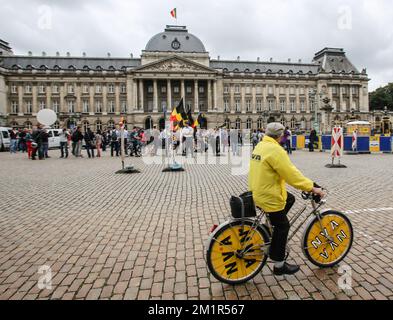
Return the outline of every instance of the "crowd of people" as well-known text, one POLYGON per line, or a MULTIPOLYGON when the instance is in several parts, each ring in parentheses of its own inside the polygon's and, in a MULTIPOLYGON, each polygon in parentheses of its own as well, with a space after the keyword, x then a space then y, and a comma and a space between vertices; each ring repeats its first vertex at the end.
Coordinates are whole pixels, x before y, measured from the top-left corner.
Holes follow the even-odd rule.
MULTIPOLYGON (((238 156, 245 137, 242 131, 232 127, 231 129, 220 127, 208 129, 191 127, 189 122, 185 122, 184 127, 177 130, 159 129, 155 126, 151 129, 143 129, 135 126, 131 130, 123 129, 124 141, 123 149, 125 156, 157 155, 159 149, 163 149, 163 154, 167 156, 176 155, 190 156, 194 157, 196 153, 205 153, 209 151, 215 156, 231 152, 233 156, 238 156)), ((60 158, 68 158, 70 153, 75 157, 79 158, 83 157, 81 150, 85 149, 88 158, 102 157, 102 153, 109 149, 111 157, 119 157, 121 153, 121 130, 117 128, 93 131, 88 127, 83 133, 81 126, 73 129, 63 128, 59 134, 60 146, 60 158)), ((42 160, 49 158, 48 151, 49 147, 48 138, 48 130, 39 125, 34 130, 24 129, 13 129, 10 133, 10 153, 27 152, 28 158, 34 160, 38 159, 42 160)), ((292 154, 292 133, 287 126, 279 143, 288 153, 292 154)), ((265 135, 265 129, 258 129, 250 132, 250 140, 253 150, 263 139, 265 135)), ((314 144, 318 139, 315 130, 311 130, 309 148, 311 152, 314 151, 314 144)))

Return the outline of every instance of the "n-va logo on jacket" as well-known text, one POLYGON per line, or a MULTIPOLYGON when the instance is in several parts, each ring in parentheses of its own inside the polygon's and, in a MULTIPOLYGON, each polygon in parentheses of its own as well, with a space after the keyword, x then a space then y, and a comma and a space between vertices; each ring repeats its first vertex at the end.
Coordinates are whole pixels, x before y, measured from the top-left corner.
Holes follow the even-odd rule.
POLYGON ((252 160, 257 161, 261 161, 262 160, 262 156, 261 155, 253 154, 252 155, 252 160))

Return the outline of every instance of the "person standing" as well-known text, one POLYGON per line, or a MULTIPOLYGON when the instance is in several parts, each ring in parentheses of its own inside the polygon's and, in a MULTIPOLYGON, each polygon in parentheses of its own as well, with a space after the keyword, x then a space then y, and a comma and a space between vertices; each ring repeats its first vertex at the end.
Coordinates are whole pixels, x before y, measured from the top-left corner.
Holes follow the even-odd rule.
POLYGON ((25 153, 27 149, 26 146, 26 138, 27 130, 26 128, 22 130, 19 130, 19 135, 18 148, 21 152, 25 153))
POLYGON ((101 157, 101 149, 103 138, 100 130, 97 130, 96 134, 95 135, 95 140, 97 153, 97 157, 101 157))
POLYGON ((194 150, 193 146, 194 138, 194 131, 192 127, 190 127, 190 123, 187 121, 186 120, 185 126, 181 131, 181 140, 182 142, 184 138, 184 150, 185 154, 184 154, 187 158, 188 150, 190 153, 192 158, 193 156, 194 158, 194 150))
POLYGON ((228 145, 228 133, 226 128, 223 128, 219 131, 221 131, 221 140, 222 152, 225 153, 227 149, 228 145))
POLYGON ((42 143, 41 145, 42 149, 42 153, 45 159, 46 158, 50 158, 48 154, 49 144, 49 134, 46 128, 45 127, 42 131, 41 137, 42 143))
POLYGON ((17 132, 14 127, 10 132, 10 153, 16 153, 17 149, 17 132))
POLYGON ((59 136, 60 142, 60 148, 61 154, 60 158, 68 158, 68 140, 69 134, 65 127, 64 129, 63 127, 62 131, 59 136))
POLYGON ((87 129, 84 135, 85 145, 88 156, 88 158, 92 158, 96 157, 94 156, 95 140, 94 142, 95 138, 94 134, 89 127, 87 129))
POLYGON ((37 125, 37 126, 36 130, 33 131, 32 136, 32 146, 33 148, 31 158, 32 160, 36 160, 37 153, 38 151, 38 156, 41 161, 43 158, 42 154, 41 153, 41 147, 42 141, 41 139, 42 129, 40 125, 37 125))
POLYGON ((75 138, 75 149, 74 153, 75 157, 83 157, 81 153, 82 147, 83 135, 81 131, 81 127, 78 126, 76 129, 75 134, 74 132, 75 138))
POLYGON ((254 150, 256 146, 259 142, 258 134, 256 130, 253 130, 253 132, 251 136, 252 147, 253 149, 254 150))
POLYGON ((26 145, 27 149, 28 159, 31 159, 33 151, 33 149, 32 145, 33 139, 31 130, 28 130, 26 134, 26 145))
POLYGON ((288 154, 292 154, 291 141, 291 133, 288 127, 286 127, 284 131, 283 138, 283 142, 282 146, 283 144, 284 150, 285 148, 288 154))
POLYGON ((230 131, 230 142, 232 151, 232 155, 235 156, 239 156, 239 137, 238 130, 232 127, 232 128, 230 131))
POLYGON ((118 143, 119 138, 119 134, 118 134, 116 129, 114 128, 113 128, 110 134, 111 138, 111 157, 115 156, 114 155, 114 150, 116 153, 117 158, 119 155, 119 141, 118 143))
POLYGON ((309 152, 314 152, 314 144, 317 140, 318 139, 317 134, 315 129, 312 129, 309 137, 309 152))

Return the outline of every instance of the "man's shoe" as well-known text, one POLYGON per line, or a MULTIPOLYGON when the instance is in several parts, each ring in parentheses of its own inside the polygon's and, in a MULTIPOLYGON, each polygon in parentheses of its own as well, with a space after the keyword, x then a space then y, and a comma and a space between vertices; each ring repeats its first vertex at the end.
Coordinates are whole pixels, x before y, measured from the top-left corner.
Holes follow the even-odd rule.
POLYGON ((274 267, 273 270, 273 274, 276 275, 291 275, 297 273, 300 269, 300 267, 296 265, 291 265, 285 262, 283 267, 279 268, 274 267))

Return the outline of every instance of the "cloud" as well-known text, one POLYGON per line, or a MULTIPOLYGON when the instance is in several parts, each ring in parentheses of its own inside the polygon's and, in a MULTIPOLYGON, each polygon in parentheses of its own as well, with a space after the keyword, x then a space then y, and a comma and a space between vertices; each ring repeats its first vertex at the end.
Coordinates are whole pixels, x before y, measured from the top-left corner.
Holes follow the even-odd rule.
POLYGON ((188 25, 189 31, 201 39, 212 58, 235 59, 238 55, 243 60, 256 60, 258 56, 263 60, 268 60, 271 56, 276 61, 286 61, 290 58, 294 61, 300 58, 304 61, 310 62, 316 52, 327 46, 344 48, 349 58, 360 70, 366 67, 371 79, 370 90, 392 81, 393 65, 393 24, 390 14, 393 10, 393 2, 389 0, 334 0, 330 1, 318 0, 217 0, 213 1, 197 0, 99 0, 30 0, 0 0, 2 15, 0 22, 1 38, 9 42, 17 54, 25 54, 30 50, 39 55, 43 51, 53 55, 58 51, 63 55, 67 52, 80 57, 84 51, 89 56, 105 56, 108 51, 114 56, 127 57, 131 52, 138 57, 148 41, 155 34, 164 30, 165 25, 177 23, 168 13, 176 6, 178 14, 177 24, 188 25))

